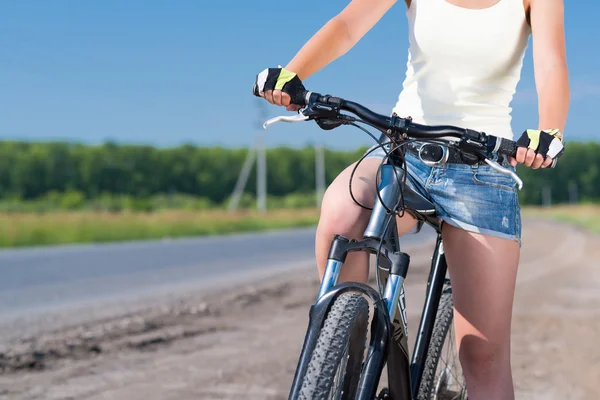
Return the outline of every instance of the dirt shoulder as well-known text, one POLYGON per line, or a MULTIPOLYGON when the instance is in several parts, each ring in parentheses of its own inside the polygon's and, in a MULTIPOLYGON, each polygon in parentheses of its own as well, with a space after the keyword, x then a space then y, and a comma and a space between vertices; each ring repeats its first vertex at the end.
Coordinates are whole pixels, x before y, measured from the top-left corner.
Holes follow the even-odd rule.
MULTIPOLYGON (((252 282, 224 292, 216 289, 209 295, 190 292, 172 296, 147 308, 76 323, 66 321, 60 329, 44 330, 32 337, 0 343, 0 399, 143 399, 147 400, 190 399, 286 399, 307 324, 308 308, 315 298, 318 283, 312 265, 260 282, 252 282)), ((600 238, 567 225, 527 219, 524 232, 525 241, 518 280, 513 325, 513 368, 518 399, 600 399, 600 349, 596 344, 600 326, 600 238)), ((432 246, 410 249, 412 261, 406 286, 409 323, 413 331, 417 326, 432 246)))

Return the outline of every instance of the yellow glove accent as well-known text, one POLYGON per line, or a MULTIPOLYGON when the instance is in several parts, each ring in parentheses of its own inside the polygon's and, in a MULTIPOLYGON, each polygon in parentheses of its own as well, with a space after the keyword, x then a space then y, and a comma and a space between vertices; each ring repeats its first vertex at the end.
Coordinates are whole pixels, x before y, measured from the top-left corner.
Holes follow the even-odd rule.
POLYGON ((290 71, 280 66, 277 67, 282 69, 278 78, 274 89, 277 90, 281 90, 285 84, 292 80, 296 75, 295 73, 290 71))

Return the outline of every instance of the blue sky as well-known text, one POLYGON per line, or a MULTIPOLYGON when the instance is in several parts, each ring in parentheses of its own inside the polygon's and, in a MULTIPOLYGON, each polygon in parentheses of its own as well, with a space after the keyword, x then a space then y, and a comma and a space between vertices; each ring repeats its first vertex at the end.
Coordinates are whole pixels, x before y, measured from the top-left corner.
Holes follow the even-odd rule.
MULTIPOLYGON (((260 108, 250 92, 255 75, 266 67, 286 64, 309 37, 347 4, 348 0, 304 0, 300 2, 283 2, 279 0, 242 1, 142 0, 116 1, 19 0, 0 2, 0 139, 67 140, 88 143, 98 143, 108 139, 126 143, 142 143, 164 146, 192 143, 202 145, 245 146, 253 144, 260 108)), ((383 113, 389 112, 397 97, 404 75, 408 42, 405 6, 401 0, 350 52, 305 82, 308 89, 337 95, 364 103, 383 113)), ((600 26, 597 22, 600 4, 593 2, 566 2, 567 49, 572 91, 571 109, 565 133, 568 139, 598 140, 595 118, 600 108, 600 26)), ((345 127, 332 131, 322 131, 312 123, 276 126, 264 133, 267 146, 287 145, 300 146, 320 142, 330 147, 347 149, 370 143, 370 139, 356 129, 345 127)), ((537 111, 530 45, 513 106, 513 131, 537 126, 537 111)), ((269 105, 264 111, 268 117, 287 112, 269 105)))

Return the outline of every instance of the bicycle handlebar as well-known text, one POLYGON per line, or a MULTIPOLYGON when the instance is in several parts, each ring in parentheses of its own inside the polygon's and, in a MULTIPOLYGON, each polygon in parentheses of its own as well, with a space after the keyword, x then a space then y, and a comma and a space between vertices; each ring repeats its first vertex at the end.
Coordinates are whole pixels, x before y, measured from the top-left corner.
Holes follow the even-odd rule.
MULTIPOLYGON (((313 119, 326 124, 318 124, 324 129, 332 129, 345 123, 351 123, 358 120, 340 113, 340 111, 347 111, 357 116, 359 120, 369 124, 390 136, 394 136, 401 141, 407 139, 442 139, 446 137, 452 137, 460 139, 451 145, 463 153, 472 155, 477 158, 472 161, 482 160, 495 170, 503 174, 511 176, 521 190, 523 182, 513 170, 503 167, 491 158, 491 154, 497 154, 514 157, 516 156, 517 147, 516 142, 474 130, 448 125, 429 126, 412 122, 411 118, 402 118, 394 114, 390 117, 376 113, 357 103, 328 95, 322 95, 308 90, 291 97, 291 104, 307 107, 294 116, 279 116, 266 121, 263 125, 265 129, 274 123, 281 122, 299 122, 313 119)), ((258 96, 255 85, 252 92, 258 96)))
POLYGON ((297 104, 301 106, 306 106, 312 104, 323 104, 337 107, 341 110, 347 111, 357 116, 361 119, 384 131, 390 130, 404 134, 409 138, 422 139, 432 139, 448 137, 452 137, 460 139, 467 138, 480 142, 484 142, 493 153, 514 157, 516 156, 517 147, 516 142, 511 140, 485 134, 485 133, 469 129, 448 125, 442 125, 432 126, 415 123, 409 118, 402 118, 395 116, 390 117, 378 114, 357 103, 328 95, 324 96, 314 92, 306 91, 299 94, 292 99, 292 104, 297 104))

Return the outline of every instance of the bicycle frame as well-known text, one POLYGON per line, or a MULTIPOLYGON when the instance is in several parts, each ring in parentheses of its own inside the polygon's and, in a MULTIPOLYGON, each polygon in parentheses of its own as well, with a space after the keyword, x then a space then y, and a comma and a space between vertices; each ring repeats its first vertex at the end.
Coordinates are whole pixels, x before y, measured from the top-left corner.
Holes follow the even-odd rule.
POLYGON ((400 182, 405 171, 395 165, 400 165, 395 157, 394 165, 387 159, 381 169, 381 178, 378 187, 380 196, 376 198, 369 224, 361 241, 352 241, 337 234, 332 242, 324 275, 316 302, 310 308, 309 321, 301 353, 288 399, 296 399, 301 389, 299 376, 304 376, 322 326, 332 303, 341 294, 348 291, 361 292, 373 306, 373 315, 369 348, 358 388, 357 399, 374 400, 384 366, 387 362, 389 398, 396 400, 413 399, 419 387, 426 354, 430 340, 447 269, 443 248, 440 225, 434 218, 415 212, 416 217, 434 227, 437 233, 437 238, 429 274, 424 305, 411 358, 408 348, 408 327, 404 297, 404 281, 407 275, 410 261, 409 255, 400 251, 395 216, 386 211, 394 208, 400 195, 400 182), (349 282, 338 284, 339 275, 348 253, 354 251, 366 251, 372 254, 379 254, 377 272, 379 282, 383 282, 384 291, 364 284, 349 282))

